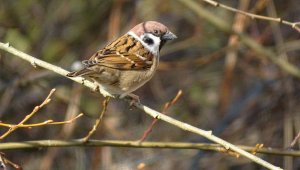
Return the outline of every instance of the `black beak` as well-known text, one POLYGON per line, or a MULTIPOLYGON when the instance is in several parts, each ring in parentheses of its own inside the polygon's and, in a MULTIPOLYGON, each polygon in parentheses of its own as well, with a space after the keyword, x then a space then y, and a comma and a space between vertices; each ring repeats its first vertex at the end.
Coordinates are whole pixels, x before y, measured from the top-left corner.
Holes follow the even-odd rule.
POLYGON ((160 38, 163 40, 167 41, 168 40, 172 40, 177 38, 177 36, 171 32, 169 32, 171 31, 167 32, 160 38))

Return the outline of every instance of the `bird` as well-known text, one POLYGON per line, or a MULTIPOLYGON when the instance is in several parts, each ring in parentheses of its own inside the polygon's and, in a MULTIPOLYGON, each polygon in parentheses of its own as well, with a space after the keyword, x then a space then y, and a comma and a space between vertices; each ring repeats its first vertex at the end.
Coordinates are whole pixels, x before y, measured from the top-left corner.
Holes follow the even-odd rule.
POLYGON ((131 93, 138 89, 151 79, 158 67, 160 55, 160 51, 167 41, 173 40, 178 37, 173 33, 164 25, 156 21, 147 21, 138 24, 122 36, 118 38, 94 54, 87 60, 82 61, 84 68, 80 70, 68 73, 67 77, 74 77, 81 76, 94 82, 97 86, 97 88, 104 97, 123 98, 128 96, 135 100, 139 101, 139 97, 131 93))

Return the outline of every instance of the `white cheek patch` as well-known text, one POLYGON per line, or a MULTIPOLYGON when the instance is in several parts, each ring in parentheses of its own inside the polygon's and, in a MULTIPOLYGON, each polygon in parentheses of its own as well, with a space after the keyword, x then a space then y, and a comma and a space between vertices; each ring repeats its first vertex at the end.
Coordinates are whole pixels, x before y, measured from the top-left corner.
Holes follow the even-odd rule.
POLYGON ((156 55, 160 54, 159 53, 159 49, 160 43, 161 41, 159 37, 152 35, 154 34, 149 33, 145 33, 140 37, 137 36, 137 35, 130 31, 129 33, 128 31, 128 35, 132 36, 133 37, 137 40, 142 43, 144 47, 145 47, 152 53, 156 55), (143 39, 146 35, 147 36, 153 40, 153 44, 150 45, 144 42, 143 39))

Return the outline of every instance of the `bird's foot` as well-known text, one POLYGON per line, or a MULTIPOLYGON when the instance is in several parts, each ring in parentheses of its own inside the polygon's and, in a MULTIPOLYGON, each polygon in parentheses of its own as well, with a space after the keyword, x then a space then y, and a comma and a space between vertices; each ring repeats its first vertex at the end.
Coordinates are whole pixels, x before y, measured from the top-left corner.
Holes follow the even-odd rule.
POLYGON ((129 101, 129 106, 131 110, 133 108, 136 107, 137 104, 140 104, 140 101, 139 96, 136 95, 132 93, 128 94, 125 96, 125 99, 129 101))

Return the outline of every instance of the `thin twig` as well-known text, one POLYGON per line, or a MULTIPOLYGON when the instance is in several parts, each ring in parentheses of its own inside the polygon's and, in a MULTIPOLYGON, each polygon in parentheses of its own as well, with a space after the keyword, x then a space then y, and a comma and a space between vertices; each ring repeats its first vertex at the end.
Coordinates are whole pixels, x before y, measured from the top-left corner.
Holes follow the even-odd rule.
POLYGON ((205 2, 213 6, 222 8, 227 10, 230 11, 244 15, 251 18, 252 19, 257 19, 262 20, 271 21, 283 24, 289 26, 294 29, 300 33, 300 26, 299 28, 300 22, 292 22, 285 20, 284 20, 281 18, 268 17, 266 16, 254 14, 237 9, 217 2, 213 0, 202 0, 205 2))
POLYGON ((69 120, 63 121, 59 121, 47 120, 43 122, 31 124, 23 124, 19 125, 4 123, 0 122, 0 126, 9 127, 9 128, 13 127, 18 126, 18 128, 28 128, 41 126, 48 125, 54 125, 69 124, 74 122, 74 121, 84 115, 82 114, 84 113, 80 113, 80 114, 74 117, 69 120))
POLYGON ((300 138, 300 131, 293 140, 290 145, 290 148, 293 148, 294 146, 300 138))
POLYGON ((7 136, 14 131, 20 127, 28 120, 36 113, 44 106, 48 104, 51 100, 50 98, 55 91, 55 89, 52 89, 46 98, 40 105, 35 107, 31 113, 25 116, 25 117, 21 122, 14 126, 11 126, 9 130, 2 135, 0 136, 0 140, 4 139, 7 136))
MULTIPOLYGON (((65 115, 63 120, 68 120, 75 116, 76 116, 79 111, 79 104, 82 92, 82 88, 78 83, 74 84, 71 90, 72 98, 71 97, 68 103, 68 107, 65 113, 65 115)), ((55 166, 56 161, 55 160, 58 156, 61 153, 59 148, 48 149, 47 151, 41 159, 39 164, 41 164, 35 169, 54 169, 51 167, 55 166)), ((69 125, 64 125, 61 127, 61 131, 55 136, 55 138, 60 140, 69 139, 69 138, 73 131, 76 125, 77 124, 67 124, 69 125)), ((58 97, 59 93, 58 94, 57 92, 56 97, 58 97)))
POLYGON ((2 168, 4 169, 2 170, 7 170, 6 164, 11 166, 15 169, 18 170, 22 170, 22 167, 19 165, 13 162, 7 158, 6 157, 4 153, 0 153, 1 167, 2 168))
POLYGON ((70 124, 80 117, 83 116, 83 113, 82 113, 71 119, 66 121, 59 121, 47 120, 43 122, 31 124, 23 124, 27 121, 36 113, 43 107, 48 104, 51 100, 51 97, 55 91, 55 89, 52 89, 46 98, 40 105, 35 107, 31 113, 25 116, 25 117, 20 123, 16 124, 11 124, 0 122, 0 126, 8 127, 10 129, 6 132, 1 136, 0 135, 0 140, 4 139, 7 136, 14 131, 19 128, 29 128, 41 126, 50 125, 51 125, 70 124))
MULTIPOLYGON (((219 144, 225 148, 225 149, 234 151, 258 164, 270 169, 282 169, 280 168, 275 166, 250 153, 245 151, 234 145, 224 140, 213 135, 211 131, 206 131, 195 127, 167 116, 148 107, 139 103, 135 103, 135 106, 154 118, 162 120, 179 128, 199 135, 204 137, 214 142, 219 144)), ((0 43, 0 49, 2 49, 35 65, 52 71, 65 77, 69 72, 61 68, 31 56, 14 48, 9 46, 9 44, 0 43)), ((93 83, 80 77, 75 77, 77 78, 69 78, 72 80, 92 89, 96 89, 96 85, 93 83)))
MULTIPOLYGON (((174 98, 170 101, 166 103, 165 104, 161 112, 162 113, 164 114, 171 106, 175 104, 182 95, 182 93, 183 95, 182 90, 179 90, 174 98)), ((145 131, 139 141, 139 142, 143 142, 151 132, 155 124, 157 123, 158 119, 154 119, 151 123, 150 125, 145 131)))
POLYGON ((5 163, 4 154, 5 153, 0 153, 0 165, 1 169, 6 170, 7 170, 5 163))
POLYGON ((80 114, 76 116, 73 118, 72 118, 69 120, 57 122, 52 122, 48 124, 52 125, 55 125, 68 124, 72 123, 79 118, 85 114, 81 113, 80 114))
POLYGON ((103 119, 104 113, 106 112, 108 103, 109 103, 110 97, 106 97, 103 102, 102 105, 103 107, 101 112, 98 118, 97 118, 95 123, 93 127, 89 132, 83 139, 84 142, 88 142, 88 141, 92 135, 96 132, 97 129, 100 125, 103 119))

